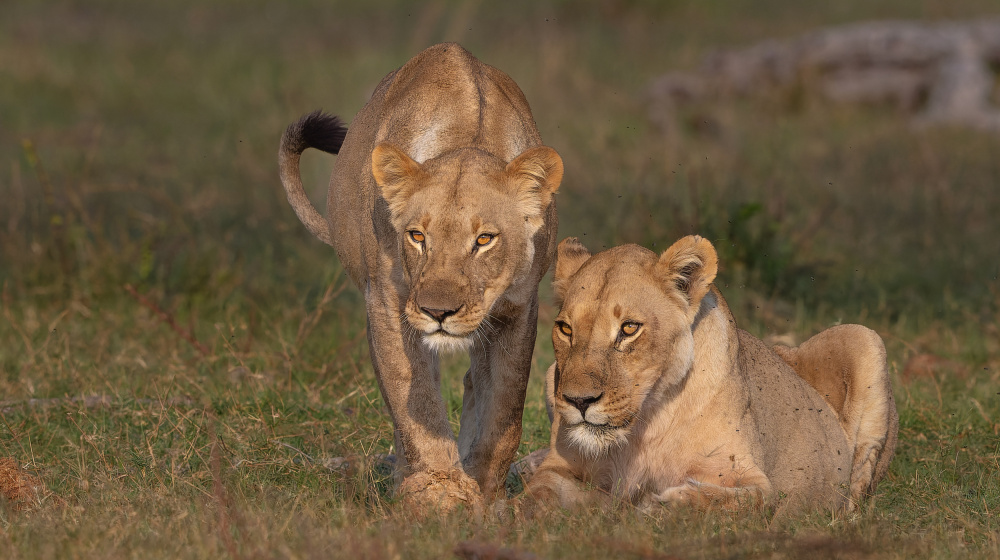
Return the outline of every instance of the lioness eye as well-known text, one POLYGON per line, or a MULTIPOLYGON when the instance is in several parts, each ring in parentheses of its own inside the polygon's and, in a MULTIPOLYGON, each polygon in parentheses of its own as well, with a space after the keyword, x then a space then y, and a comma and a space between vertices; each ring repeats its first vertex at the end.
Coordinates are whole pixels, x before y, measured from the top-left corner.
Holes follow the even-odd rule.
POLYGON ((559 330, 565 335, 567 336, 571 336, 572 335, 572 331, 571 327, 567 324, 563 322, 560 322, 558 326, 559 326, 559 330))
POLYGON ((639 323, 630 321, 622 324, 621 329, 622 334, 626 336, 630 336, 636 333, 640 326, 639 323))
POLYGON ((423 232, 412 230, 408 232, 411 239, 416 243, 423 243, 425 239, 423 232))
POLYGON ((487 245, 492 242, 495 236, 491 234, 482 234, 477 237, 476 243, 478 247, 482 247, 487 245))

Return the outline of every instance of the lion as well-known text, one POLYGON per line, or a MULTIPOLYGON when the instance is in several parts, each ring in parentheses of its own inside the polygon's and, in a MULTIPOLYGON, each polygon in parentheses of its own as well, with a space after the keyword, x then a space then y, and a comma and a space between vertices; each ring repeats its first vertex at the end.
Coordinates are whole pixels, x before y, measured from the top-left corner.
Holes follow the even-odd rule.
POLYGON ((552 333, 556 360, 546 373, 547 398, 552 424, 550 450, 528 483, 526 503, 570 506, 614 499, 645 506, 657 503, 737 508, 767 504, 786 514, 804 507, 850 509, 872 492, 886 472, 894 452, 898 421, 887 370, 884 346, 877 333, 858 325, 842 325, 823 331, 799 347, 773 349, 738 327, 714 281, 719 263, 715 249, 707 239, 689 235, 659 255, 636 245, 619 246, 592 256, 574 237, 560 242, 552 287, 561 305, 552 333))
POLYGON ((555 197, 563 176, 563 162, 555 150, 543 145, 524 94, 509 76, 477 59, 456 43, 431 46, 385 77, 347 130, 336 117, 315 111, 289 126, 280 141, 280 177, 291 205, 309 232, 333 247, 346 271, 365 296, 370 354, 376 378, 395 427, 398 494, 420 506, 432 505, 447 509, 460 504, 474 505, 498 495, 520 441, 522 412, 537 327, 538 283, 549 268, 556 246, 557 219, 555 197), (455 440, 440 391, 439 352, 468 349, 472 363, 464 378, 464 393, 459 433, 455 440), (300 179, 299 156, 309 146, 338 155, 329 183, 326 219, 308 201, 300 179))

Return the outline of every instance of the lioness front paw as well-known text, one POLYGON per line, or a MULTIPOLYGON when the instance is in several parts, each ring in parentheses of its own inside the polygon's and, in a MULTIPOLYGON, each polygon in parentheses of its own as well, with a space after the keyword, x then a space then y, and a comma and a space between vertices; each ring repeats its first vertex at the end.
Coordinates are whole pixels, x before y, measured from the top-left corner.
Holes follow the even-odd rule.
POLYGON ((688 478, 683 484, 666 489, 650 497, 652 501, 668 505, 687 505, 699 508, 714 507, 720 507, 731 510, 737 510, 752 506, 761 504, 764 498, 764 489, 756 486, 725 487, 688 478))
POLYGON ((524 520, 531 520, 538 516, 545 515, 554 510, 560 507, 558 494, 551 488, 547 486, 535 485, 528 485, 523 493, 516 497, 511 503, 515 517, 524 520))
POLYGON ((416 472, 404 479, 397 490, 397 497, 406 509, 424 517, 432 513, 448 514, 461 507, 478 512, 482 509, 483 500, 478 483, 459 468, 445 471, 432 470, 416 472))
POLYGON ((684 484, 667 488, 661 492, 651 496, 651 500, 657 502, 665 504, 690 504, 693 498, 698 495, 701 483, 694 479, 688 478, 684 484))

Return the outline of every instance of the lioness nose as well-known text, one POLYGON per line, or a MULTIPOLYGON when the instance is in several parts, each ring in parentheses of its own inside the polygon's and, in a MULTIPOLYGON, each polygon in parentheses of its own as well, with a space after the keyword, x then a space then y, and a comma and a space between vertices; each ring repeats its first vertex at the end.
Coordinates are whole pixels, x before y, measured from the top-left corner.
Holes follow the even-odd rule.
POLYGON ((429 316, 439 322, 443 322, 447 317, 455 314, 459 309, 436 309, 432 308, 420 307, 421 311, 425 314, 429 316))
POLYGON ((585 415, 587 410, 591 404, 596 403, 603 396, 603 392, 594 396, 590 395, 580 396, 571 396, 564 393, 563 398, 579 410, 582 415, 585 415))

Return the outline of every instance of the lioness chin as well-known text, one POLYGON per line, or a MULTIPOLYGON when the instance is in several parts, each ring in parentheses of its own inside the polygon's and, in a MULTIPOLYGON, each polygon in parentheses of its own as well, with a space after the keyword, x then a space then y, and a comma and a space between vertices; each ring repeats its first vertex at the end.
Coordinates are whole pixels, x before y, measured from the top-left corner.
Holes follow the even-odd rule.
POLYGON ((797 348, 778 348, 782 355, 737 327, 722 295, 712 283, 717 271, 717 255, 710 241, 692 235, 675 243, 661 255, 631 244, 592 255, 574 239, 564 240, 559 246, 553 285, 561 306, 552 335, 557 360, 547 372, 547 400, 553 423, 550 450, 528 484, 527 499, 566 506, 614 497, 638 504, 662 503, 715 504, 733 508, 780 498, 779 508, 786 512, 802 507, 849 508, 870 493, 886 471, 894 450, 898 423, 881 339, 872 331, 857 325, 843 325, 826 330, 797 348))
POLYGON ((563 176, 562 162, 556 151, 542 145, 527 103, 519 88, 507 75, 477 59, 454 43, 430 47, 384 78, 347 131, 336 118, 316 112, 287 127, 279 153, 281 177, 289 201, 299 218, 316 237, 333 246, 348 274, 365 295, 370 352, 375 374, 395 427, 399 489, 406 501, 446 508, 480 501, 476 487, 489 499, 498 493, 520 440, 522 410, 536 332, 538 282, 549 267, 555 247, 557 223, 554 197, 563 176), (439 388, 438 352, 468 349, 472 364, 465 377, 460 432, 456 443, 439 388), (337 154, 328 193, 325 219, 306 198, 298 170, 300 154, 309 146, 337 154))

